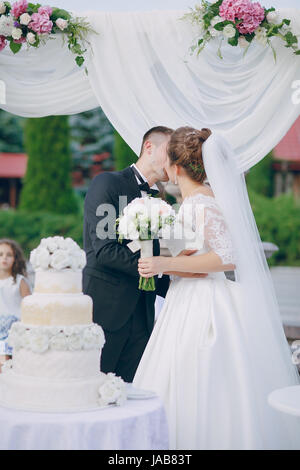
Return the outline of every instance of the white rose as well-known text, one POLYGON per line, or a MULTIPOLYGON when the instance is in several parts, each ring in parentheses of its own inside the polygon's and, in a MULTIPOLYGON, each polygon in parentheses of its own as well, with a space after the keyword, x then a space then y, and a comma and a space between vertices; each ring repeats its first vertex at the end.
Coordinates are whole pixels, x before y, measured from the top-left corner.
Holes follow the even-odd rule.
POLYGON ((22 334, 19 334, 18 332, 11 329, 8 336, 8 345, 16 350, 18 350, 22 348, 23 344, 23 338, 22 334))
POLYGON ((47 335, 42 332, 33 330, 29 333, 28 338, 28 345, 30 350, 36 353, 41 354, 47 351, 49 347, 49 340, 47 335))
POLYGON ((229 39, 234 37, 236 34, 236 30, 233 25, 229 24, 224 27, 223 32, 224 36, 229 39))
POLYGON ((268 39, 267 38, 267 33, 266 29, 262 27, 258 27, 255 33, 255 38, 261 45, 266 46, 267 44, 268 39))
POLYGON ((266 17, 267 21, 272 24, 276 24, 278 19, 278 15, 276 11, 271 11, 273 12, 269 12, 266 17))
POLYGON ((33 267, 36 268, 40 266, 38 264, 37 249, 33 249, 35 250, 32 250, 30 254, 30 258, 29 260, 33 267))
POLYGON ((116 387, 110 381, 106 381, 103 385, 100 386, 98 391, 99 391, 100 398, 103 402, 107 404, 111 404, 116 403, 116 402, 120 397, 120 390, 116 387))
POLYGON ((13 28, 11 35, 12 35, 13 39, 19 40, 21 38, 22 34, 22 30, 19 28, 13 28))
POLYGON ((65 239, 61 236, 56 236, 52 238, 53 242, 56 243, 58 249, 65 249, 65 239))
POLYGON ((12 31, 14 28, 14 21, 13 17, 4 15, 0 17, 0 35, 7 36, 11 36, 12 31))
POLYGON ((68 24, 68 21, 61 18, 59 18, 56 20, 56 24, 62 31, 67 28, 68 24))
POLYGON ((50 341, 49 345, 51 349, 55 350, 59 350, 66 351, 68 348, 67 338, 63 332, 61 332, 51 338, 50 341))
POLYGON ((50 261, 50 255, 49 251, 45 248, 40 247, 41 248, 38 248, 36 253, 37 259, 37 265, 43 269, 48 269, 50 261))
POLYGON ((139 239, 139 233, 136 227, 135 223, 131 222, 128 224, 127 231, 127 238, 130 240, 135 240, 139 239))
POLYGON ((79 245, 73 240, 69 237, 65 239, 64 239, 62 248, 64 247, 66 250, 79 251, 80 249, 79 245))
POLYGON ((79 260, 79 266, 78 264, 79 269, 83 269, 85 266, 87 262, 86 255, 85 251, 81 250, 80 249, 79 260))
POLYGON ((0 14, 4 14, 6 11, 6 6, 2 0, 0 3, 0 14))
POLYGON ((20 24, 27 25, 28 25, 31 20, 31 16, 27 13, 23 13, 20 17, 20 24))
POLYGON ((36 36, 34 34, 30 32, 30 34, 29 32, 26 36, 26 39, 28 44, 34 44, 36 41, 36 36))
POLYGON ((238 43, 241 48, 245 48, 248 47, 249 43, 250 44, 246 39, 244 36, 241 36, 240 38, 239 36, 238 43))
POLYGON ((50 265, 53 269, 60 270, 65 269, 71 266, 72 261, 69 255, 65 250, 59 249, 58 248, 51 256, 50 265))
POLYGON ((145 203, 141 203, 141 202, 133 205, 128 208, 128 213, 127 211, 128 216, 133 218, 137 216, 138 215, 142 215, 146 216, 148 215, 148 211, 145 203))
POLYGON ((104 334, 102 328, 97 328, 97 325, 96 325, 85 329, 83 333, 82 340, 83 338, 83 348, 86 349, 97 349, 103 347, 103 346, 105 342, 104 334))
POLYGON ((81 335, 75 333, 67 337, 67 341, 68 349, 72 351, 77 350, 81 350, 83 346, 83 339, 81 335))

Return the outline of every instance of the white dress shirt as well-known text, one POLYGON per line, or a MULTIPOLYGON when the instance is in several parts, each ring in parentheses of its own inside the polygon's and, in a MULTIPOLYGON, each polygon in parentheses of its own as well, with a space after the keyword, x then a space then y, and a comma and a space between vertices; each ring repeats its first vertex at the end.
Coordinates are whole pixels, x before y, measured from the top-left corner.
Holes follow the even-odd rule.
MULTIPOLYGON (((143 180, 143 181, 148 183, 148 181, 147 179, 141 172, 134 163, 133 165, 132 163, 131 167, 134 167, 139 174, 143 180)), ((155 183, 152 187, 151 185, 151 189, 158 190, 159 192, 159 189, 157 185, 155 183)), ((147 192, 145 191, 141 191, 142 198, 147 196, 147 192)), ((135 174, 136 179, 139 185, 141 183, 137 176, 135 174)))

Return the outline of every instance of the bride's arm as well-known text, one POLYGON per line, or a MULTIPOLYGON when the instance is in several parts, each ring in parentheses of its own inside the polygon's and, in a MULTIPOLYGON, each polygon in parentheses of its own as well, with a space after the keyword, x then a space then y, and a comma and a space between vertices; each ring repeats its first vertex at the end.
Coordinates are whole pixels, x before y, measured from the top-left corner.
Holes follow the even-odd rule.
POLYGON ((231 271, 236 269, 234 252, 231 237, 226 223, 222 214, 217 206, 206 207, 204 211, 204 225, 199 228, 203 230, 205 243, 209 250, 207 253, 193 256, 180 256, 172 258, 158 257, 139 260, 139 273, 144 277, 150 277, 160 272, 169 272, 174 271, 186 273, 203 273, 231 271))
POLYGON ((183 256, 171 258, 161 256, 150 258, 139 259, 139 273, 144 277, 150 277, 159 273, 173 272, 202 273, 219 272, 232 271, 236 268, 234 264, 224 264, 221 258, 214 252, 212 251, 204 254, 193 256, 183 256))

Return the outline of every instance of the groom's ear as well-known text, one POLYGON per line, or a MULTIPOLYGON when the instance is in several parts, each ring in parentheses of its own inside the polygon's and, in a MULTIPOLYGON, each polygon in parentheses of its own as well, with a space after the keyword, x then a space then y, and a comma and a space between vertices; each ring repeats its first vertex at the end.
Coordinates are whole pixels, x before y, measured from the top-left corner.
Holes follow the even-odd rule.
POLYGON ((143 153, 145 152, 150 153, 152 150, 152 142, 150 140, 146 140, 143 147, 143 153))

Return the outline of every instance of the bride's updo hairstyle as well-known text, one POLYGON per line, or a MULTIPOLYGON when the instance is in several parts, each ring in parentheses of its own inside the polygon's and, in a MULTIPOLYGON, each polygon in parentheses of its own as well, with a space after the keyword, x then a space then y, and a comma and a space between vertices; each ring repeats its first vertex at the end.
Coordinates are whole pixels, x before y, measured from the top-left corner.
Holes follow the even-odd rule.
POLYGON ((202 128, 201 130, 197 130, 191 127, 182 127, 174 131, 168 144, 167 150, 171 166, 175 164, 184 168, 190 178, 199 183, 203 183, 206 177, 202 156, 202 145, 212 133, 210 129, 206 128, 202 128))

